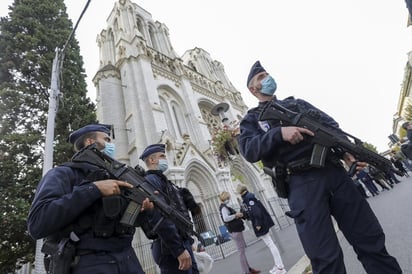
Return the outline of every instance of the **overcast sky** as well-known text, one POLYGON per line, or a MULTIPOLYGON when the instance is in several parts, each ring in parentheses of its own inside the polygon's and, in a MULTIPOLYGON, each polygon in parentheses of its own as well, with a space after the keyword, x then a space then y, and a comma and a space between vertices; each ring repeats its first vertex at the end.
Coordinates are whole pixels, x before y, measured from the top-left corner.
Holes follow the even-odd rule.
MULTIPOLYGON (((246 104, 250 107, 257 105, 257 100, 249 94, 245 83, 250 67, 256 60, 260 60, 265 69, 276 79, 278 85, 277 96, 283 98, 292 95, 306 100, 328 113, 338 121, 342 129, 349 133, 377 146, 379 151, 387 150, 388 135, 392 133, 393 117, 396 111, 407 58, 407 53, 412 50, 412 27, 407 28, 407 10, 404 0, 381 1, 371 0, 310 0, 291 1, 287 0, 256 0, 252 1, 238 0, 210 0, 206 1, 192 0, 135 0, 136 3, 151 13, 154 20, 166 24, 169 29, 171 42, 176 52, 181 55, 188 49, 199 47, 209 52, 212 58, 222 63, 229 78, 242 95, 246 104)), ((94 101, 95 89, 91 81, 97 70, 99 53, 96 41, 97 34, 106 27, 106 20, 114 5, 115 0, 92 0, 78 28, 76 36, 80 43, 81 53, 84 59, 89 95, 94 101)), ((65 0, 70 18, 74 25, 88 0, 65 0)), ((6 16, 12 0, 0 0, 0 16, 6 16)))

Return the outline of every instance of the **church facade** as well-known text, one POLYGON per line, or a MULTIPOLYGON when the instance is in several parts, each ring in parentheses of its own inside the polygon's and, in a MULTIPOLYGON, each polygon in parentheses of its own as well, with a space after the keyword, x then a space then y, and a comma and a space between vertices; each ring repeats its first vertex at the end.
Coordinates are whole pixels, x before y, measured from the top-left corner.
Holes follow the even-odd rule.
MULTIPOLYGON (((232 192, 233 207, 237 205, 235 190, 238 183, 243 183, 263 201, 276 219, 277 229, 292 222, 283 215, 287 208, 285 201, 278 198, 273 188, 270 177, 264 174, 258 164, 250 164, 235 152, 224 158, 219 157, 213 146, 213 139, 217 129, 235 127, 247 110, 240 93, 232 84, 226 75, 223 64, 213 59, 208 52, 200 48, 189 49, 181 56, 176 55, 169 37, 169 30, 165 24, 153 20, 152 15, 136 4, 128 0, 118 0, 107 20, 107 28, 101 31, 97 40, 100 52, 100 66, 93 80, 96 88, 97 115, 99 122, 114 126, 117 159, 131 166, 145 165, 138 157, 146 146, 155 143, 165 143, 169 166, 166 176, 178 186, 189 188, 201 208, 201 214, 193 217, 196 231, 218 235, 222 222, 219 215, 219 203, 218 194, 223 191, 232 192)), ((150 252, 150 242, 138 228, 135 238, 136 252, 146 272, 150 274, 153 268, 150 252)), ((227 252, 232 252, 236 249, 233 244, 228 244, 227 252)), ((248 240, 254 239, 250 233, 248 240)), ((216 253, 214 257, 218 259, 220 255, 216 253)))

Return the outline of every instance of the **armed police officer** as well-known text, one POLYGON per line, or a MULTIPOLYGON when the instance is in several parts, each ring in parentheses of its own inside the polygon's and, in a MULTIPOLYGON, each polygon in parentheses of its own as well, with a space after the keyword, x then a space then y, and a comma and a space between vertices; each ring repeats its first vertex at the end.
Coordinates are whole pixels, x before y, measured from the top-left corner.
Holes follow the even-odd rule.
MULTIPOLYGON (((28 230, 31 236, 35 239, 45 238, 42 251, 47 254, 45 266, 49 273, 61 273, 84 274, 94 273, 121 274, 140 274, 144 273, 131 244, 135 228, 124 226, 119 222, 126 205, 126 203, 120 195, 120 188, 132 188, 131 184, 121 181, 110 179, 105 171, 93 165, 81 163, 68 162, 49 170, 39 183, 28 217, 28 230)), ((98 124, 90 124, 71 133, 68 139, 77 152, 87 146, 94 144, 97 148, 113 158, 115 148, 110 136, 111 126, 98 124)))
MULTIPOLYGON (((295 112, 316 114, 317 120, 326 126, 338 129, 338 123, 329 116, 302 99, 297 99, 290 97, 280 101, 274 96, 277 86, 275 81, 257 61, 251 68, 247 81, 248 90, 260 101, 258 107, 249 110, 240 124, 239 146, 241 154, 250 162, 256 162, 261 160, 265 167, 284 170, 278 173, 276 185, 281 189, 280 195, 288 199, 290 210, 287 214, 295 220, 297 230, 304 249, 311 262, 313 273, 320 274, 341 274, 346 273, 342 251, 333 226, 331 214, 348 241, 353 247, 367 273, 371 274, 388 273, 402 273, 399 265, 395 258, 389 255, 385 247, 385 235, 377 219, 366 200, 362 198, 341 163, 342 158, 349 167, 356 161, 350 153, 342 151, 330 151, 323 167, 316 167, 311 164, 311 157, 314 146, 310 141, 310 137, 315 134, 308 129, 289 125, 280 120, 260 121, 259 117, 265 106, 274 100, 280 105, 295 112)), ((358 163, 360 168, 366 163, 358 163)))
MULTIPOLYGON (((181 230, 168 218, 163 218, 155 207, 152 211, 147 211, 139 217, 146 235, 149 238, 154 239, 152 246, 152 253, 154 260, 159 267, 162 274, 197 274, 199 273, 192 249, 193 240, 189 234, 181 230)), ((167 179, 163 173, 168 169, 168 162, 166 157, 164 144, 154 144, 146 147, 140 157, 145 162, 147 169, 145 178, 156 188, 163 197, 168 197, 167 201, 171 206, 179 211, 190 221, 190 217, 188 207, 194 201, 185 203, 185 199, 182 196, 183 191, 167 179)))

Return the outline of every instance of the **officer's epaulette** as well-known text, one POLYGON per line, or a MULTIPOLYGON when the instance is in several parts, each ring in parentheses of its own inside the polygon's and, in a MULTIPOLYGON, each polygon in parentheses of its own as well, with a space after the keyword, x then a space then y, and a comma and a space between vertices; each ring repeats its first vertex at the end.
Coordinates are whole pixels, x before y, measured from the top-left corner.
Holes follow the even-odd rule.
POLYGON ((74 169, 78 169, 82 171, 82 172, 86 174, 97 169, 99 169, 98 168, 89 164, 76 162, 66 162, 59 165, 60 166, 64 166, 69 167, 74 169))
POLYGON ((256 112, 260 109, 259 106, 257 107, 255 107, 248 110, 247 113, 252 113, 256 112))
POLYGON ((78 170, 84 175, 86 180, 93 181, 103 180, 107 179, 112 178, 108 172, 103 168, 84 162, 66 162, 59 165, 69 167, 72 169, 74 169, 78 170))

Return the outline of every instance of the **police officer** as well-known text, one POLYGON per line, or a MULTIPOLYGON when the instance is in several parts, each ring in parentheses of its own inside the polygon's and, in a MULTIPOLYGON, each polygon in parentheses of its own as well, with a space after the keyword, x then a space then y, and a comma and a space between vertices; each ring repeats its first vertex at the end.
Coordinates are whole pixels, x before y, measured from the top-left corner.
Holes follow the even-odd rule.
MULTIPOLYGON (((75 247, 74 253, 67 263, 68 267, 72 266, 70 273, 75 274, 104 273, 111 274, 140 274, 144 273, 131 244, 135 229, 123 226, 119 222, 126 204, 120 195, 120 188, 132 188, 131 184, 109 178, 104 170, 89 164, 80 164, 69 162, 49 170, 39 183, 28 217, 28 230, 31 236, 35 239, 45 238, 45 247, 51 246, 51 250, 60 249, 66 254, 75 247), (56 247, 52 248, 55 240, 56 247)), ((108 155, 113 157, 115 148, 110 136, 111 126, 99 124, 90 124, 71 133, 68 139, 77 151, 91 144, 95 144, 97 148, 108 155)), ((48 264, 45 268, 62 266, 61 260, 55 263, 54 259, 58 258, 58 254, 51 254, 54 264, 48 264)), ((56 269, 49 269, 52 274, 56 269)))
MULTIPOLYGON (((239 145, 241 154, 250 162, 256 162, 261 160, 264 165, 270 168, 274 166, 284 166, 289 173, 286 178, 287 196, 290 208, 289 216, 295 219, 296 227, 304 249, 311 262, 313 273, 333 274, 341 274, 346 273, 343 258, 343 254, 333 226, 331 215, 335 218, 341 230, 352 245, 367 273, 402 273, 399 265, 395 258, 389 255, 385 247, 385 235, 377 219, 366 200, 362 198, 341 164, 340 159, 344 160, 349 167, 355 162, 354 157, 348 153, 344 152, 329 153, 324 167, 317 168, 310 165, 310 158, 313 147, 307 137, 315 134, 307 129, 285 124, 278 120, 264 121, 259 121, 259 116, 263 107, 272 100, 285 107, 297 112, 309 112, 317 115, 317 120, 330 127, 338 127, 337 122, 320 110, 303 100, 290 97, 280 101, 274 96, 277 86, 274 80, 257 61, 251 68, 247 81, 248 90, 260 101, 258 107, 249 110, 241 122, 240 127, 239 145)), ((366 163, 358 163, 364 166, 366 163)))
MULTIPOLYGON (((151 211, 147 211, 140 219, 147 218, 147 221, 155 231, 145 231, 146 235, 150 234, 148 237, 154 239, 152 246, 152 253, 154 260, 159 267, 162 274, 199 274, 193 253, 192 248, 193 239, 185 232, 179 230, 172 221, 166 218, 161 221, 162 216, 155 208, 151 211)), ((171 206, 179 211, 190 220, 188 210, 177 186, 170 182, 163 173, 168 169, 168 162, 166 157, 164 144, 154 144, 146 147, 140 157, 145 162, 147 169, 145 178, 165 197, 169 197, 167 201, 171 206)))
POLYGON ((255 235, 263 240, 265 244, 269 249, 272 255, 274 260, 274 264, 273 268, 269 272, 272 274, 283 274, 287 273, 284 266, 280 253, 277 247, 273 241, 270 235, 270 228, 274 226, 274 222, 264 206, 256 197, 253 193, 249 192, 246 186, 242 184, 239 184, 236 190, 242 197, 242 202, 247 209, 249 219, 252 223, 253 228, 255 235))

